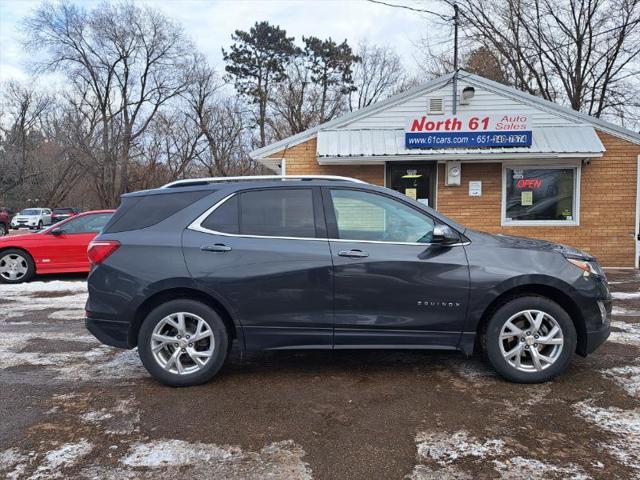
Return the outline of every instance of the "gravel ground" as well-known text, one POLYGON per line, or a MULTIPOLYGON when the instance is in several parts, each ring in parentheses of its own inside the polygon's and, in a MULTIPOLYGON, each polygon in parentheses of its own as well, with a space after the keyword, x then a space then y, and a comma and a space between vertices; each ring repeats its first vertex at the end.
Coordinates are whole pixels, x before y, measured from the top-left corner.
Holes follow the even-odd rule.
POLYGON ((588 358, 575 357, 567 374, 553 382, 533 387, 502 382, 479 358, 465 359, 461 354, 422 352, 280 352, 251 354, 242 359, 236 349, 218 377, 207 385, 186 389, 163 387, 148 377, 134 352, 103 347, 84 328, 82 320, 86 288, 83 277, 63 277, 17 286, 0 286, 0 476, 8 478, 181 478, 191 474, 201 478, 345 479, 600 478, 640 478, 640 272, 619 270, 607 272, 616 299, 611 340, 588 358))

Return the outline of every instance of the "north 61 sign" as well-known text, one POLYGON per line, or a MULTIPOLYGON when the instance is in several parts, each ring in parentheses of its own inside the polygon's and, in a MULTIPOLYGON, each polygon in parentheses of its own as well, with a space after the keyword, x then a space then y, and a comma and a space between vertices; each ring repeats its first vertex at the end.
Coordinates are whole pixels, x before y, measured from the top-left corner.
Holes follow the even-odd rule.
POLYGON ((532 135, 530 117, 525 114, 506 113, 502 114, 484 114, 445 116, 425 116, 408 118, 405 134, 405 145, 407 149, 450 148, 514 147, 529 147, 532 143, 532 135))

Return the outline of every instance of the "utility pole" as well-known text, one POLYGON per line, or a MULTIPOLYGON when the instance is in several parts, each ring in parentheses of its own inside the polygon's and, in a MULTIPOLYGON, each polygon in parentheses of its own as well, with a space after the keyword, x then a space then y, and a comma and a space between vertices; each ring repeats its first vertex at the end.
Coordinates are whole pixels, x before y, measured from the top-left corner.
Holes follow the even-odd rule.
POLYGON ((453 18, 454 22, 454 61, 453 84, 453 98, 452 113, 455 115, 457 111, 457 86, 458 64, 458 29, 459 19, 458 6, 456 2, 453 6, 454 10, 454 14, 453 18))

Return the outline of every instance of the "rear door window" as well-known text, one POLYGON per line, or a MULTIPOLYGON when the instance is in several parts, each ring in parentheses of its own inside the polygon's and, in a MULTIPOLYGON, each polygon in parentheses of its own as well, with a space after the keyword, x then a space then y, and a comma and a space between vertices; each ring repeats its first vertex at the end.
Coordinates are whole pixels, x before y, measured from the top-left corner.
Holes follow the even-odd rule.
POLYGON ((311 238, 316 237, 316 226, 314 218, 313 193, 311 189, 298 188, 300 189, 272 189, 243 192, 230 198, 210 214, 202 223, 202 227, 218 232, 225 233, 258 236, 278 237, 311 238))

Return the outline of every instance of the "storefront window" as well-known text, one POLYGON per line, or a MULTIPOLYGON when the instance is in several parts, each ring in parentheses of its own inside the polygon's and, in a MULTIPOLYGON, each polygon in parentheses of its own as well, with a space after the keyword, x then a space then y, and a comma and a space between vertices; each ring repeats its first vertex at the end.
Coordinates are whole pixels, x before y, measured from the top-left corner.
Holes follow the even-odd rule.
POLYGON ((505 223, 534 222, 577 223, 576 200, 576 185, 577 169, 573 167, 561 168, 529 168, 511 167, 506 169, 505 182, 506 180, 504 214, 505 223))

